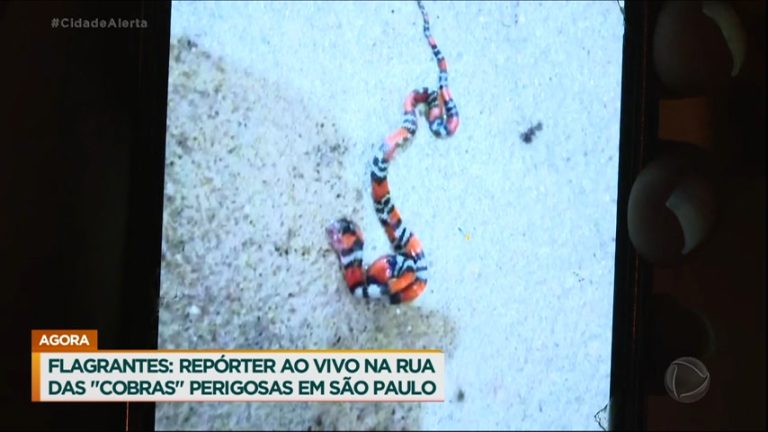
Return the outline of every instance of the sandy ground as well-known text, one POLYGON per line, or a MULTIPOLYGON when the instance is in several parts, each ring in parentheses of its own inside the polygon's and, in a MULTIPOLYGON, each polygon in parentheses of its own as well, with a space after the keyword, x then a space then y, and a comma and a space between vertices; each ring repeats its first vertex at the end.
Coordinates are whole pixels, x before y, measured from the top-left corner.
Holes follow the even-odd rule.
POLYGON ((365 232, 367 261, 390 251, 371 204, 368 163, 381 138, 399 126, 403 97, 413 88, 436 85, 437 69, 423 35, 416 2, 241 2, 229 3, 179 2, 173 3, 159 345, 163 348, 435 348, 446 350, 446 403, 436 404, 157 404, 157 429, 600 429, 593 417, 608 402, 623 18, 615 2, 425 2, 436 40, 448 60, 450 84, 463 121, 456 136, 440 141, 429 134, 421 117, 415 140, 398 155, 390 171, 390 186, 403 218, 422 240, 431 266, 428 290, 414 304, 397 307, 356 301, 345 291, 335 257, 327 245, 323 229, 330 220, 346 214, 359 222, 365 232), (527 144, 520 135, 540 121, 541 127, 527 144))

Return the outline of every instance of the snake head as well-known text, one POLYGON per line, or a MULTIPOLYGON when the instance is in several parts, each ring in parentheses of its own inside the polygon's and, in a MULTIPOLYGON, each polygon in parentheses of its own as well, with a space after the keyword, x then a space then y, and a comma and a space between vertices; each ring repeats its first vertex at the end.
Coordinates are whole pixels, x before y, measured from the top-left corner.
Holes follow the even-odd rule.
POLYGON ((348 242, 349 236, 353 236, 362 240, 362 232, 357 224, 346 218, 340 218, 328 224, 325 229, 328 240, 330 244, 335 251, 339 252, 349 247, 348 242))

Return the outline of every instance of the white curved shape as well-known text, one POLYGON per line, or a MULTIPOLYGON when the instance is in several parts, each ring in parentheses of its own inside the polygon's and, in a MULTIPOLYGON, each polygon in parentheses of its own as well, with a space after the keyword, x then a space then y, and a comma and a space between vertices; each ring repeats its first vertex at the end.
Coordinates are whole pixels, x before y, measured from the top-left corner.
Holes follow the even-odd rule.
POLYGON ((733 64, 731 73, 731 77, 735 77, 740 70, 743 63, 746 51, 746 33, 744 27, 735 11, 730 4, 722 1, 710 0, 706 0, 702 2, 702 11, 717 23, 729 47, 732 56, 733 64))
POLYGON ((715 221, 715 202, 711 189, 701 177, 690 176, 683 179, 675 188, 665 204, 676 216, 682 229, 684 237, 684 246, 681 252, 685 255, 702 243, 709 233, 715 221))

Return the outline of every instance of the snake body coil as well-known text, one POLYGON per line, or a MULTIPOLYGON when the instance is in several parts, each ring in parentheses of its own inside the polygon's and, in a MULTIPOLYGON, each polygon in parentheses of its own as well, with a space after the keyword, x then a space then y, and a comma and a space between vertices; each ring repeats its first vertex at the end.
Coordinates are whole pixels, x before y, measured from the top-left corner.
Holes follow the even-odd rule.
POLYGON ((388 169, 397 148, 413 137, 417 129, 416 107, 421 104, 427 104, 426 116, 430 130, 438 138, 453 136, 459 125, 459 113, 448 86, 447 63, 431 34, 428 15, 421 1, 416 1, 422 14, 424 34, 436 60, 439 71, 437 91, 431 91, 426 87, 411 91, 405 99, 402 125, 385 138, 372 162, 371 177, 373 199, 377 215, 395 252, 378 258, 366 268, 363 263, 363 252, 364 242, 362 232, 356 223, 346 218, 339 219, 330 224, 326 230, 331 246, 337 254, 346 284, 354 297, 388 299, 391 304, 410 302, 424 292, 427 284, 427 265, 420 240, 406 227, 394 205, 387 180, 388 169))

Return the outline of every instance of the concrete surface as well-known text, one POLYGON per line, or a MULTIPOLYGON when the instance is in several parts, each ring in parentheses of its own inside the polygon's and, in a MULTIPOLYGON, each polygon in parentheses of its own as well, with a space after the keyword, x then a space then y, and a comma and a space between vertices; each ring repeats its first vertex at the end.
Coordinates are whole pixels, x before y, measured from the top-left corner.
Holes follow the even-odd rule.
POLYGON ((358 302, 345 291, 335 257, 326 242, 323 227, 332 219, 346 214, 360 223, 366 235, 366 260, 391 252, 375 216, 369 193, 368 163, 381 138, 399 126, 403 99, 412 88, 437 85, 437 68, 422 34, 421 18, 415 2, 177 2, 173 4, 159 345, 163 348, 435 348, 446 350, 446 402, 436 404, 157 404, 157 429, 600 429, 593 416, 608 402, 623 20, 616 2, 429 2, 424 2, 432 22, 432 32, 448 61, 450 85, 463 122, 454 138, 436 140, 421 117, 415 140, 397 156, 390 171, 390 187, 404 220, 421 238, 431 266, 428 289, 414 304, 396 307, 358 302), (542 126, 526 144, 520 134, 540 122, 542 126))

